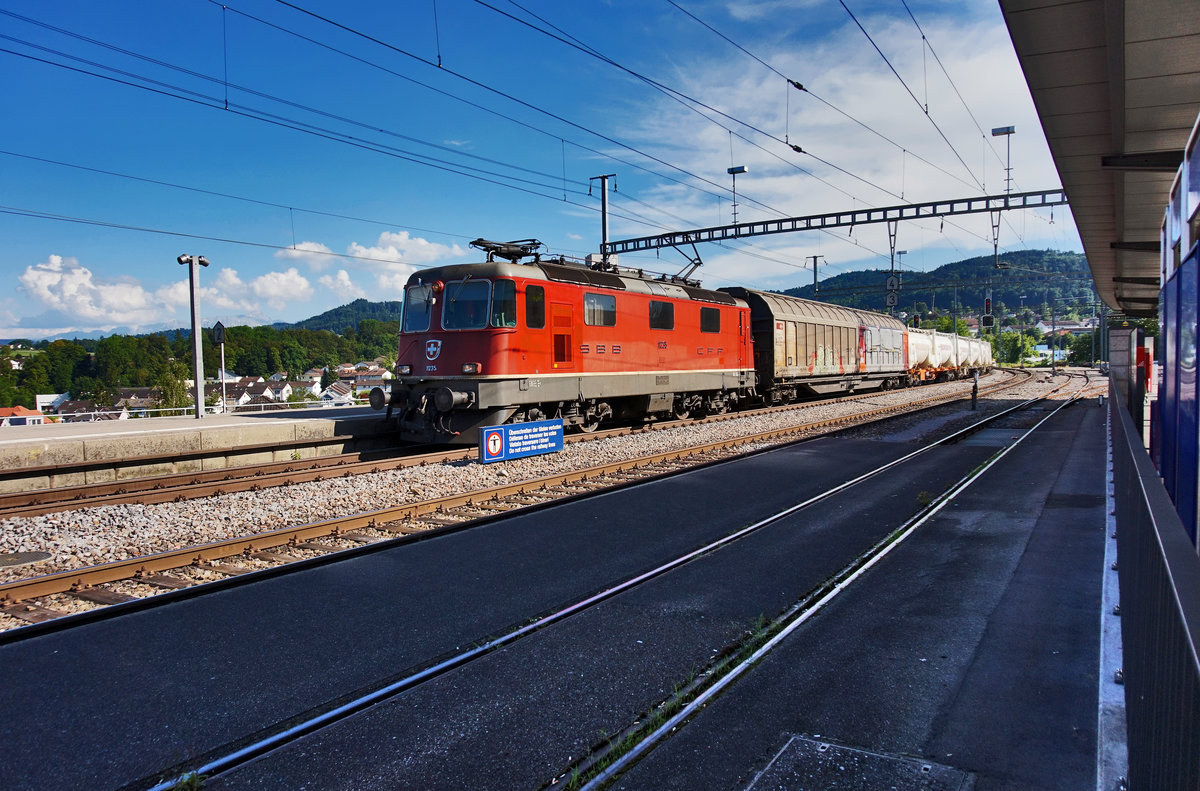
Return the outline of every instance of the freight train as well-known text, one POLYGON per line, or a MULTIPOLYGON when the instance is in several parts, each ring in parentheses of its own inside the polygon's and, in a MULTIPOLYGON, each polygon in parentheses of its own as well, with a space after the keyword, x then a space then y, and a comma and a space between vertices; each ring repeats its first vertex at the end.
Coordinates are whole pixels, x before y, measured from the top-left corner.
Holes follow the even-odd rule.
POLYGON ((372 407, 385 410, 404 440, 477 443, 481 427, 515 422, 559 418, 569 430, 591 431, 604 422, 716 414, 754 403, 782 403, 816 395, 902 387, 927 381, 955 379, 992 368, 991 346, 984 341, 909 327, 887 315, 739 287, 708 290, 689 280, 665 276, 654 277, 598 260, 586 263, 539 256, 537 240, 498 243, 480 239, 470 244, 486 252, 486 262, 436 267, 413 273, 406 286, 395 376, 388 391, 376 387, 369 396, 372 407))

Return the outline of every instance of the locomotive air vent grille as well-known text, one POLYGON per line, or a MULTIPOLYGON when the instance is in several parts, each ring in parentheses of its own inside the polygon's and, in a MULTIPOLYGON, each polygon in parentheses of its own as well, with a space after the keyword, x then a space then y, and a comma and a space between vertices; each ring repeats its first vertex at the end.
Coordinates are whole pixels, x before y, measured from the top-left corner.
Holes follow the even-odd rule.
POLYGON ((728 294, 722 292, 718 292, 686 286, 682 286, 683 290, 694 300, 710 302, 719 304, 732 305, 736 304, 735 299, 728 294))
POLYGON ((626 286, 621 277, 613 274, 575 267, 555 265, 543 262, 539 265, 550 280, 602 287, 612 289, 625 290, 626 286))

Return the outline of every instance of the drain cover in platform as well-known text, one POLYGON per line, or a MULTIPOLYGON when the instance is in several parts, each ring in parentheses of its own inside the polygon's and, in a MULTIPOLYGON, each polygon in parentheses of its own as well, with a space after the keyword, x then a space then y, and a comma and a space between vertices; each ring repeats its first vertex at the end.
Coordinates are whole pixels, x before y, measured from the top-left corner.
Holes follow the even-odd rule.
POLYGON ((748 791, 899 791, 968 791, 974 784, 970 775, 959 770, 918 759, 869 752, 796 736, 778 753, 768 766, 748 787, 748 791))

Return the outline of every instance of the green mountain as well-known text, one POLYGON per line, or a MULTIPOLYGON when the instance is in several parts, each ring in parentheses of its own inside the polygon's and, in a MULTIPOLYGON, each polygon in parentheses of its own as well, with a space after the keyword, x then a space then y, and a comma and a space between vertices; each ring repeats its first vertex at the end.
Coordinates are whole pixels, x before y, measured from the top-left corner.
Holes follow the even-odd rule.
MULTIPOLYGON (((1086 258, 1083 254, 1048 250, 1021 250, 1002 254, 999 259, 1007 268, 996 269, 992 256, 983 256, 946 264, 928 272, 896 271, 900 281, 898 311, 950 313, 956 297, 959 311, 965 314, 980 313, 990 287, 993 314, 1019 310, 1022 306, 1040 314, 1044 305, 1057 303, 1060 311, 1068 304, 1079 306, 1096 298, 1086 258)), ((885 311, 886 282, 891 272, 885 268, 842 273, 819 282, 815 298, 820 301, 876 311, 885 311)), ((814 299, 814 287, 810 284, 781 292, 809 299, 814 299)))
POLYGON ((360 298, 347 304, 292 324, 275 325, 294 329, 325 330, 341 334, 348 326, 357 329, 361 320, 368 319, 384 322, 391 321, 400 322, 402 310, 402 301, 389 301, 373 302, 360 298))

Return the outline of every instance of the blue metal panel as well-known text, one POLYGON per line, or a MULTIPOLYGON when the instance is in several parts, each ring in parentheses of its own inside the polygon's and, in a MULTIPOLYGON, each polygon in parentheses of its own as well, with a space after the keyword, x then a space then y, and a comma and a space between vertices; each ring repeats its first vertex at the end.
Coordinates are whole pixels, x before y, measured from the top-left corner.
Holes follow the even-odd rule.
POLYGON ((1193 542, 1197 540, 1197 489, 1200 473, 1200 416, 1198 412, 1197 351, 1197 301, 1198 297, 1197 248, 1193 247, 1191 253, 1179 269, 1176 279, 1179 283, 1176 342, 1177 346, 1176 385, 1177 411, 1175 504, 1184 526, 1193 542))
POLYGON ((1177 359, 1178 297, 1180 277, 1178 269, 1163 287, 1162 333, 1163 337, 1162 383, 1158 395, 1158 413, 1161 417, 1162 428, 1161 433, 1160 473, 1168 493, 1174 502, 1176 493, 1176 465, 1178 434, 1177 359))
POLYGON ((564 425, 562 419, 555 419, 486 427, 481 430, 479 456, 480 462, 487 463, 561 451, 564 443, 564 425))

